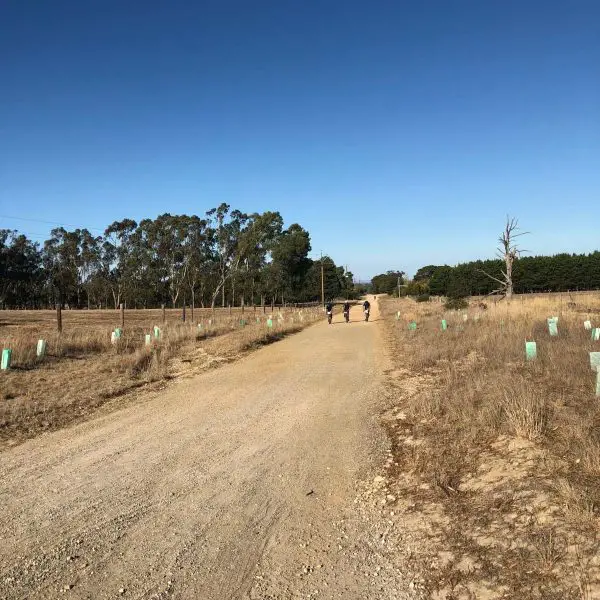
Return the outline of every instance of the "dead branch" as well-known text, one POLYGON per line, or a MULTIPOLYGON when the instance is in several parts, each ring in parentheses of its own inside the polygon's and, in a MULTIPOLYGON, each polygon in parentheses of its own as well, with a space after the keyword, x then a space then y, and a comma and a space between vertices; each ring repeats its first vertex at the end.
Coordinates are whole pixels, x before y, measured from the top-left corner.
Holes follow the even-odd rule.
POLYGON ((501 285, 506 285, 506 281, 503 281, 491 275, 485 271, 481 269, 478 269, 476 270, 482 273, 491 279, 495 281, 501 285))

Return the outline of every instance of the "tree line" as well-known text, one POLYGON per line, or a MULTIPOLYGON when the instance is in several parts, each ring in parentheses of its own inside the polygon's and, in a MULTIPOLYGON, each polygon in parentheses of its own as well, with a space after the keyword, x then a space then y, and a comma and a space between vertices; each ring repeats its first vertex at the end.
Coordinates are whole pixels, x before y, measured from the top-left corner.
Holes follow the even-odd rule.
POLYGON ((400 288, 404 283, 404 277, 405 273, 401 271, 388 270, 386 273, 375 275, 371 280, 370 292, 374 294, 384 294, 397 295, 400 288))
MULTIPOLYGON (((512 276, 515 293, 553 292, 600 289, 600 250, 587 254, 570 254, 564 253, 551 256, 530 256, 517 258, 514 262, 512 276)), ((489 295, 498 288, 498 282, 503 276, 504 260, 498 259, 473 261, 452 266, 444 265, 429 265, 419 268, 409 287, 408 293, 420 294, 427 293, 452 297, 465 297, 471 295, 489 295)))
POLYGON ((151 308, 165 304, 175 307, 184 304, 206 307, 277 303, 296 303, 318 301, 321 297, 321 271, 326 299, 354 295, 353 276, 328 257, 313 261, 308 255, 311 249, 309 233, 297 223, 284 228, 280 212, 246 214, 224 203, 200 216, 162 214, 153 219, 115 221, 106 228, 102 235, 94 235, 87 229, 68 230, 60 226, 52 230, 49 238, 41 245, 15 230, 0 229, 0 308, 43 308, 60 304, 75 308, 117 307, 122 303, 131 308, 151 308))

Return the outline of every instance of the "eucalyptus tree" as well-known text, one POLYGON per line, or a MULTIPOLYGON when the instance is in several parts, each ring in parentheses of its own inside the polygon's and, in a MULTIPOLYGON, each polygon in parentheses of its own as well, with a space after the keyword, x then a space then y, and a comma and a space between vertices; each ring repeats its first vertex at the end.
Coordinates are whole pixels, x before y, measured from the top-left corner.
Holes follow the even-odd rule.
POLYGON ((213 231, 208 225, 208 221, 195 216, 186 217, 186 234, 183 241, 184 260, 186 265, 185 272, 185 284, 190 293, 192 311, 196 305, 196 296, 199 291, 201 301, 204 306, 204 293, 210 279, 212 267, 214 263, 212 250, 213 236, 213 231))
POLYGON ((79 275, 78 279, 85 290, 88 310, 91 306, 92 293, 98 288, 95 284, 97 276, 100 274, 102 266, 101 258, 102 246, 102 237, 98 236, 93 236, 87 229, 77 230, 79 235, 78 271, 79 275))
POLYGON ((111 292, 115 309, 118 308, 127 290, 131 290, 135 272, 137 267, 136 255, 134 245, 135 235, 138 226, 137 222, 131 219, 124 219, 120 221, 115 221, 107 227, 104 233, 104 240, 101 247, 101 276, 106 283, 111 292))
POLYGON ((188 232, 188 217, 165 213, 154 219, 145 219, 141 221, 134 235, 134 242, 137 252, 137 262, 140 267, 138 274, 138 281, 140 288, 169 299, 174 308, 185 286, 189 261, 185 251, 185 243, 188 232))
POLYGON ((41 297, 42 285, 41 255, 38 244, 31 241, 24 235, 12 230, 0 229, 0 307, 26 305, 34 307, 41 297))
POLYGON ((297 224, 293 224, 276 239, 272 251, 272 263, 271 274, 269 278, 271 287, 281 297, 282 301, 286 299, 298 299, 302 296, 306 275, 311 265, 311 261, 307 257, 311 249, 309 233, 297 224))
POLYGON ((213 290, 210 307, 214 309, 219 293, 222 297, 222 306, 225 306, 225 285, 237 272, 241 259, 238 249, 240 234, 248 220, 248 216, 238 210, 230 211, 230 205, 223 203, 217 207, 209 210, 207 214, 209 225, 214 232, 212 239, 212 244, 214 259, 214 271, 216 278, 216 283, 213 290))
POLYGON ((249 296, 254 303, 256 292, 259 288, 261 271, 265 268, 274 248, 282 234, 283 220, 279 212, 268 211, 261 214, 255 213, 249 216, 244 228, 240 232, 237 248, 238 261, 237 270, 234 276, 234 281, 238 281, 241 289, 240 294, 240 304, 244 305, 249 296))

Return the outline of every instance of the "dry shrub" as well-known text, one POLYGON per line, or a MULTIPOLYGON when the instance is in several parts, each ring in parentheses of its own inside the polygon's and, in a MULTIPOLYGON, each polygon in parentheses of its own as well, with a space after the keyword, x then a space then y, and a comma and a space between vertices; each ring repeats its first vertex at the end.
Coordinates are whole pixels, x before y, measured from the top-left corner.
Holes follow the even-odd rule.
POLYGON ((36 353, 37 345, 37 340, 34 340, 28 336, 14 339, 14 341, 5 344, 5 347, 10 347, 12 350, 12 358, 11 362, 14 367, 29 368, 33 367, 38 361, 36 353))
POLYGON ((506 385, 503 390, 502 406, 508 422, 514 434, 532 440, 538 440, 545 432, 549 421, 550 407, 543 393, 533 384, 527 383, 520 386, 512 384, 506 385))
POLYGON ((131 354, 128 361, 125 366, 128 370, 131 377, 143 380, 149 382, 158 381, 164 378, 168 372, 168 362, 170 357, 170 353, 168 347, 152 346, 154 347, 138 349, 135 353, 131 354))
POLYGON ((533 555, 538 564, 537 565, 539 571, 550 573, 566 554, 567 542, 564 537, 558 533, 555 528, 542 528, 531 533, 530 542, 534 550, 533 555))
POLYGON ((53 336, 49 341, 49 353, 58 357, 75 356, 98 353, 106 351, 111 347, 110 338, 110 332, 94 329, 89 330, 76 330, 63 334, 53 336))
POLYGON ((581 449, 581 463, 586 472, 595 477, 600 476, 600 443, 597 439, 597 432, 589 432, 581 449))
POLYGON ((593 525, 595 507, 584 490, 574 485, 565 477, 558 477, 553 484, 553 488, 561 502, 566 514, 579 523, 586 521, 593 525))
POLYGON ((146 352, 147 359, 144 364, 144 368, 142 372, 146 381, 150 382, 159 381, 165 378, 168 374, 168 363, 170 356, 168 350, 164 348, 158 348, 151 352, 146 352))

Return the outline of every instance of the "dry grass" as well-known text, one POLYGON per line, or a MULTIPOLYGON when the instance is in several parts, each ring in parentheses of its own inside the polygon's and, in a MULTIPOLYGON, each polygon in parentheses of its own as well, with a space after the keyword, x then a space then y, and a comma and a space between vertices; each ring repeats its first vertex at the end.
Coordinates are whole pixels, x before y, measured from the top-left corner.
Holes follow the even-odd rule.
POLYGON ((387 321, 387 338, 395 368, 390 383, 402 419, 388 419, 399 481, 403 478, 405 497, 417 498, 447 516, 451 525, 436 534, 456 550, 457 555, 475 557, 476 567, 466 575, 454 565, 429 574, 431 590, 441 598, 571 598, 600 597, 600 565, 597 554, 600 499, 600 399, 595 397, 595 374, 590 370, 589 351, 600 351, 600 342, 593 342, 582 322, 587 319, 600 326, 600 295, 533 297, 479 308, 474 301, 468 311, 446 312, 439 302, 417 304, 410 300, 381 300, 387 321), (559 337, 551 338, 548 333, 546 317, 559 315, 559 337), (537 361, 525 361, 525 341, 537 341, 537 361), (417 331, 409 331, 407 323, 416 319, 417 331), (448 321, 448 331, 441 331, 440 319, 448 321), (406 473, 410 474, 412 484, 406 485, 406 473), (400 321, 393 318, 399 309, 400 321))
POLYGON ((51 311, 0 311, 0 344, 13 350, 12 369, 0 372, 0 447, 14 444, 45 431, 56 429, 86 418, 109 400, 148 384, 161 385, 170 378, 199 372, 237 358, 242 353, 296 331, 322 317, 322 312, 314 309, 275 311, 272 318, 273 328, 267 328, 267 316, 261 312, 248 311, 243 315, 220 310, 217 315, 205 314, 199 323, 181 323, 179 311, 167 311, 167 319, 163 325, 161 311, 128 311, 122 338, 115 344, 111 344, 111 332, 119 323, 119 311, 65 311, 62 335, 55 333, 55 313, 51 311), (47 340, 47 355, 41 360, 36 357, 37 341, 40 337, 47 340), (145 335, 151 333, 155 324, 161 327, 161 336, 146 347, 145 335))

